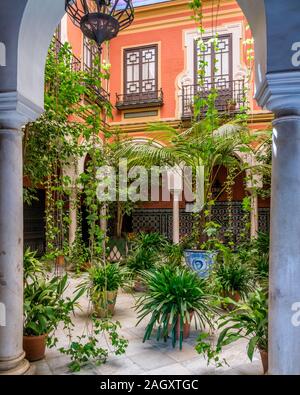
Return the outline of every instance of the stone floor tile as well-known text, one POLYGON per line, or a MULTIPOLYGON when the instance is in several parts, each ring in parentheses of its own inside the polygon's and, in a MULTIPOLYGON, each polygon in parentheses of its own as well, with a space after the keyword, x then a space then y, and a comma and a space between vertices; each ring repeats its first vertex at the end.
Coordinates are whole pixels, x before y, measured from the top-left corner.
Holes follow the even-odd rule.
POLYGON ((157 350, 150 350, 146 352, 148 353, 142 353, 140 352, 134 355, 130 356, 130 359, 135 363, 142 368, 146 370, 150 370, 169 365, 174 364, 174 360, 169 357, 163 353, 158 350, 160 349, 155 349, 157 350))
POLYGON ((142 374, 146 371, 144 369, 136 364, 129 358, 125 356, 112 356, 114 357, 110 357, 106 363, 96 368, 97 374, 102 375, 137 375, 142 374))
POLYGON ((179 363, 174 363, 176 364, 169 365, 155 369, 147 371, 147 375, 151 375, 155 376, 160 375, 192 375, 192 374, 189 370, 179 363))

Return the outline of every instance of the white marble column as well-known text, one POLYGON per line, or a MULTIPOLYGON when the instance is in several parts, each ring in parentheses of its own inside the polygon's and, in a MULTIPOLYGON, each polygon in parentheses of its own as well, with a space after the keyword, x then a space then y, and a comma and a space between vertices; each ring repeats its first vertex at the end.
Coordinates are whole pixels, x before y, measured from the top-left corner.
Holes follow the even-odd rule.
POLYGON ((296 319, 297 307, 300 303, 300 116, 283 116, 274 121, 273 152, 272 191, 271 206, 271 249, 269 315, 269 374, 287 374, 300 375, 300 322, 296 319))
POLYGON ((181 191, 174 190, 173 192, 172 190, 173 200, 173 243, 175 244, 179 244, 180 240, 180 198, 182 191, 180 190, 181 191))
POLYGON ((100 217, 100 227, 103 234, 104 235, 102 244, 103 252, 103 259, 105 262, 106 258, 106 244, 107 226, 107 206, 105 205, 101 208, 100 217))
POLYGON ((22 161, 22 134, 18 127, 3 128, 4 124, 1 121, 2 127, 0 130, 0 301, 4 306, 6 314, 5 326, 0 326, 0 374, 23 374, 29 371, 29 363, 24 359, 23 344, 23 184, 22 161))
POLYGON ((77 199, 77 193, 76 189, 73 185, 71 188, 70 197, 69 215, 70 219, 69 232, 69 246, 71 247, 73 244, 76 238, 77 224, 77 205, 76 207, 77 199))
POLYGON ((251 220, 250 234, 251 238, 256 238, 258 233, 258 199, 257 195, 253 192, 251 194, 251 207, 250 222, 251 220))

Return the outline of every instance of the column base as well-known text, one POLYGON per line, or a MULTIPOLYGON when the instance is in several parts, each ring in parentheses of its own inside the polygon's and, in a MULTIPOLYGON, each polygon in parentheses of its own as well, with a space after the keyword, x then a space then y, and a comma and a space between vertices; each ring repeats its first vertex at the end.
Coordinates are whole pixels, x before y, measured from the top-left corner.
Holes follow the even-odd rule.
POLYGON ((31 365, 30 364, 27 360, 24 359, 21 363, 14 368, 6 371, 0 371, 0 376, 3 375, 34 375, 35 373, 35 367, 31 365))
POLYGON ((3 375, 33 375, 35 371, 35 367, 31 365, 30 364, 24 357, 25 357, 25 353, 24 352, 17 358, 12 359, 14 360, 4 360, 0 361, 0 376, 3 375))

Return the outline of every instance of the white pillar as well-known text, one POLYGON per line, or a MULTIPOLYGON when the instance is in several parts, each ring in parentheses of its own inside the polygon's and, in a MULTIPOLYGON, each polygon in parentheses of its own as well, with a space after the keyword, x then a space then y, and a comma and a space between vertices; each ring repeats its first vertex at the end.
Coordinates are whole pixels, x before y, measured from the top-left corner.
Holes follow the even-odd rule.
POLYGON ((105 205, 101 207, 100 216, 100 228, 104 235, 102 244, 103 252, 103 257, 104 263, 106 260, 106 244, 107 226, 107 206, 105 205))
POLYGON ((173 243, 175 244, 179 244, 180 240, 180 197, 182 192, 180 191, 176 191, 176 190, 172 192, 173 196, 173 243))
POLYGON ((295 306, 300 303, 300 116, 287 116, 277 119, 274 123, 273 150, 272 191, 271 206, 271 248, 269 328, 269 374, 289 374, 300 375, 300 331, 299 320, 295 319, 295 306))
POLYGON ((25 374, 29 369, 29 363, 24 359, 23 344, 23 184, 22 161, 22 132, 16 128, 12 129, 4 128, 0 130, 0 302, 4 306, 6 314, 5 326, 0 326, 0 374, 25 374))
POLYGON ((72 246, 76 238, 77 224, 77 193, 76 188, 72 186, 71 192, 70 195, 69 218, 70 216, 69 235, 69 246, 72 246))
POLYGON ((251 195, 251 210, 250 219, 251 223, 250 234, 251 238, 256 238, 258 233, 258 199, 257 194, 256 194, 252 192, 251 195))

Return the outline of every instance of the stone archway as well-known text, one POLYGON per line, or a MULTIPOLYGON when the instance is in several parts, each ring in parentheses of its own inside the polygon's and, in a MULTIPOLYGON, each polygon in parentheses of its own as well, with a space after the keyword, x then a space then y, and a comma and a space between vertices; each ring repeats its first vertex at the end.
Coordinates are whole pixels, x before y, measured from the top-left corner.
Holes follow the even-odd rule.
MULTIPOLYGON (((270 293, 270 314, 269 325, 270 331, 269 358, 271 374, 300 374, 300 344, 298 312, 300 297, 300 246, 299 242, 300 226, 300 174, 298 170, 300 166, 300 43, 299 39, 300 23, 299 0, 238 0, 250 24, 255 39, 257 99, 260 105, 274 112, 277 118, 274 123, 273 155, 270 293), (281 20, 289 20, 289 24, 283 24, 281 20)), ((64 0, 15 0, 13 6, 11 0, 1 0, 0 33, 2 48, 2 58, 0 64, 0 306, 6 317, 5 326, 0 319, 0 372, 4 374, 20 374, 28 372, 29 364, 25 361, 22 348, 23 300, 22 272, 23 260, 22 157, 22 140, 21 127, 41 114, 43 106, 44 70, 47 50, 56 27, 64 14, 64 0)))
POLYGON ((0 299, 6 318, 4 326, 1 320, 0 329, 0 374, 27 374, 30 370, 30 364, 24 359, 23 344, 23 207, 22 134, 21 129, 27 122, 35 120, 43 111, 44 93, 44 69, 49 46, 56 27, 64 14, 64 0, 45 0, 41 3, 35 0, 18 0, 13 3, 9 0, 3 0, 1 4, 0 27, 0 36, 4 50, 5 59, 1 59, 0 70, 0 281, 0 299))

